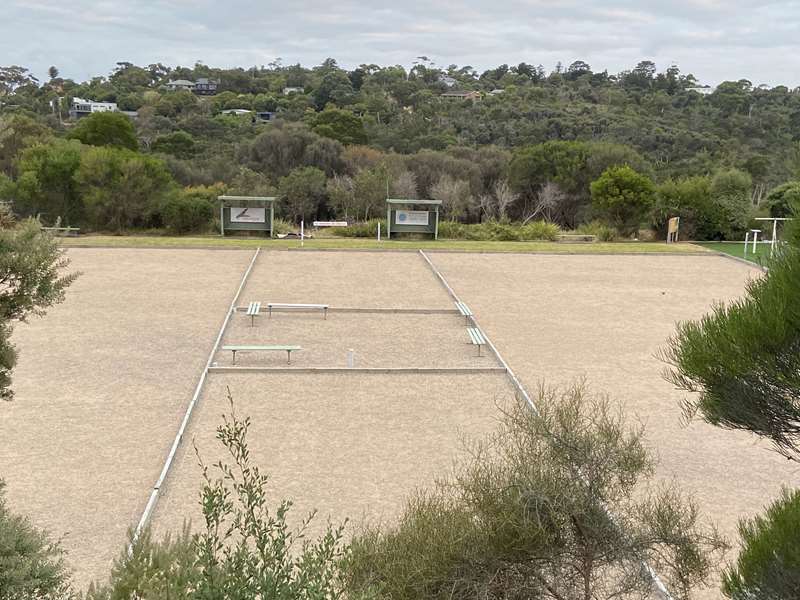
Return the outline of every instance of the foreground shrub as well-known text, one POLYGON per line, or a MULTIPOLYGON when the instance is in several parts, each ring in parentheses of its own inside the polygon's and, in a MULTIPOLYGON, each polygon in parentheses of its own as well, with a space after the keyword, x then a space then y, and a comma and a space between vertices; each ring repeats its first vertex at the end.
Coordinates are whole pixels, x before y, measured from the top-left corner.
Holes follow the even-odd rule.
POLYGON ((46 533, 34 527, 27 518, 12 514, 6 505, 5 494, 5 483, 0 479, 0 600, 20 600, 25 599, 52 600, 73 598, 69 584, 69 573, 63 562, 63 552, 59 544, 51 541, 46 533))
POLYGON ((700 320, 682 323, 661 356, 671 367, 664 375, 675 386, 693 394, 686 401, 685 408, 689 417, 699 412, 708 423, 727 428, 749 431, 768 438, 779 452, 789 458, 800 461, 800 301, 800 250, 788 249, 770 263, 769 275, 748 282, 745 296, 726 305, 717 306, 700 320))
POLYGON ((345 551, 342 542, 343 527, 333 528, 329 523, 322 535, 315 539, 308 537, 305 530, 314 517, 313 512, 295 529, 286 522, 293 503, 284 499, 272 508, 267 495, 268 476, 251 462, 247 439, 251 419, 237 417, 229 394, 230 412, 217 429, 217 439, 228 452, 231 462, 219 462, 213 465, 217 475, 200 459, 204 483, 200 497, 206 529, 191 535, 186 527, 180 536, 155 542, 147 531, 133 542, 130 553, 126 550, 116 562, 109 585, 89 591, 90 600, 143 599, 240 599, 261 598, 273 600, 326 600, 340 597, 337 565, 345 551))
POLYGON ((210 202, 204 198, 184 195, 180 193, 168 199, 163 208, 161 214, 164 225, 172 232, 182 234, 201 231, 207 229, 214 216, 214 209, 210 202))
POLYGON ((754 598, 785 600, 796 598, 800 585, 800 512, 800 490, 783 490, 781 497, 768 508, 765 515, 741 521, 739 526, 742 548, 737 561, 723 574, 723 591, 726 596, 735 600, 748 600, 754 598))
POLYGON ((368 527, 354 538, 349 559, 345 563, 346 582, 352 595, 399 599, 543 598, 547 599, 648 598, 652 592, 652 581, 644 575, 643 561, 654 568, 675 598, 687 598, 692 589, 706 582, 725 545, 712 528, 701 526, 696 504, 672 487, 649 488, 645 485, 654 472, 654 462, 645 445, 642 430, 625 428, 622 415, 612 409, 609 400, 588 395, 581 385, 564 391, 541 390, 537 403, 542 413, 536 414, 526 406, 517 406, 506 412, 498 433, 471 446, 469 460, 429 493, 418 493, 406 506, 395 527, 368 527))

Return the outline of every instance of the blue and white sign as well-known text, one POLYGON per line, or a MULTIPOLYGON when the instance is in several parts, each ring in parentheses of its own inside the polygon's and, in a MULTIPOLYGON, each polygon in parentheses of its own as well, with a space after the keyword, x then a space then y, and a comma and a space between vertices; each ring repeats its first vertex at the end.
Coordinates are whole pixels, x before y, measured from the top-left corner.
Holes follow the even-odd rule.
POLYGON ((230 217, 231 223, 266 223, 266 208, 238 207, 232 207, 230 210, 230 217))
POLYGON ((429 211, 397 210, 395 218, 395 224, 400 225, 418 225, 429 226, 429 211))

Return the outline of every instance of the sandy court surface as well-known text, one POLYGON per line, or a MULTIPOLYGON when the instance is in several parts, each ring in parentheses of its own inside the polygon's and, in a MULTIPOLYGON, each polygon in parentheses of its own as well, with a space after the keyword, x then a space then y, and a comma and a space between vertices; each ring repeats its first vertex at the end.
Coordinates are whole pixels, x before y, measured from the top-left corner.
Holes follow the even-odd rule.
POLYGON ((777 495, 781 484, 800 486, 800 469, 768 450, 768 446, 745 433, 725 431, 697 421, 684 428, 679 403, 685 395, 660 378, 663 364, 653 356, 673 332, 677 321, 699 318, 715 303, 741 296, 747 279, 759 276, 759 271, 720 257, 491 255, 430 253, 432 259, 461 299, 469 304, 483 328, 531 392, 543 380, 550 384, 564 384, 584 375, 593 390, 607 392, 647 426, 647 438, 660 457, 659 476, 676 479, 699 498, 701 505, 721 526, 725 534, 734 538, 737 518, 757 512, 777 495))
POLYGON ((76 568, 76 583, 81 589, 93 578, 108 576, 110 564, 124 546, 127 528, 138 520, 244 269, 253 253, 244 251, 107 249, 70 249, 71 267, 84 273, 67 292, 66 302, 50 310, 47 316, 16 328, 14 340, 21 354, 14 376, 15 402, 0 404, 0 476, 6 479, 12 508, 25 514, 63 540, 70 564, 76 568))
MULTIPOLYGON (((231 321, 221 345, 300 345, 304 350, 292 353, 292 367, 346 367, 348 349, 354 349, 354 366, 364 368, 387 367, 499 367, 498 363, 485 348, 479 358, 477 347, 470 344, 464 318, 457 314, 420 314, 330 313, 325 320, 321 313, 275 313, 271 318, 265 315, 256 318, 252 327, 251 319, 243 313, 237 313, 231 321)), ((286 352, 267 352, 245 353, 237 352, 236 366, 287 367, 286 352)), ((232 362, 231 352, 219 350, 215 358, 220 366, 229 366, 232 362)))
MULTIPOLYGON (((293 517, 300 518, 313 508, 319 509, 318 527, 329 515, 336 523, 349 517, 354 525, 369 520, 388 520, 398 513, 409 491, 448 473, 462 449, 462 436, 478 437, 496 428, 499 406, 514 399, 505 375, 410 375, 348 374, 286 375, 244 373, 211 375, 190 430, 207 464, 223 457, 214 436, 221 414, 227 411, 226 386, 230 386, 238 414, 251 416, 250 447, 254 460, 272 476, 271 485, 275 501, 282 497, 294 499, 293 517)), ((155 513, 154 526, 159 531, 178 530, 187 516, 197 525, 200 518, 198 501, 201 479, 190 437, 182 446, 155 513)))
POLYGON ((453 308, 452 303, 422 258, 415 252, 394 252, 262 251, 240 299, 245 304, 251 301, 291 303, 315 303, 341 307, 374 308, 453 308))

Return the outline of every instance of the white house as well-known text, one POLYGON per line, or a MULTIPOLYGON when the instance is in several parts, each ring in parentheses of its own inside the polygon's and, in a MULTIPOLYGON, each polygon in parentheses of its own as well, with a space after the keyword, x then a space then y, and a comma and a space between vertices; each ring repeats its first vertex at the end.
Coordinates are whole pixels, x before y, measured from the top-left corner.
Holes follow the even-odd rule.
POLYGON ((74 97, 71 106, 69 113, 74 120, 90 114, 100 112, 118 112, 118 107, 117 103, 107 102, 97 102, 90 100, 74 97))
POLYGON ((289 95, 295 93, 304 93, 304 88, 302 87, 284 87, 283 90, 283 95, 289 95))
POLYGON ((699 94, 704 95, 710 95, 715 91, 716 87, 706 85, 704 86, 695 86, 686 88, 686 91, 693 91, 699 94))
POLYGON ((194 92, 196 86, 195 82, 180 79, 178 80, 171 80, 164 84, 165 88, 172 91, 185 90, 194 92))

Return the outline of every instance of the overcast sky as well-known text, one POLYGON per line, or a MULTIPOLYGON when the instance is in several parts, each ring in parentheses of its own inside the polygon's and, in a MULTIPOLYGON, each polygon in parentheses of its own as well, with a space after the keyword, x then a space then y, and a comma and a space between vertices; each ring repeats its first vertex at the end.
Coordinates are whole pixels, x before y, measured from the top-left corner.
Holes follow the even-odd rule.
POLYGON ((43 79, 50 64, 58 67, 62 76, 82 81, 94 75, 107 75, 118 61, 190 66, 199 61, 218 67, 264 65, 280 57, 284 64, 299 62, 310 67, 331 56, 348 69, 363 63, 410 65, 416 56, 427 55, 438 65, 471 65, 479 71, 505 63, 512 65, 524 61, 551 70, 559 60, 566 65, 579 58, 586 61, 596 70, 617 73, 644 59, 654 60, 660 71, 673 63, 708 84, 745 78, 756 84, 800 86, 800 0, 765 2, 737 0, 579 0, 556 1, 534 0, 282 0, 0 0, 0 65, 18 64, 30 68, 43 79))

